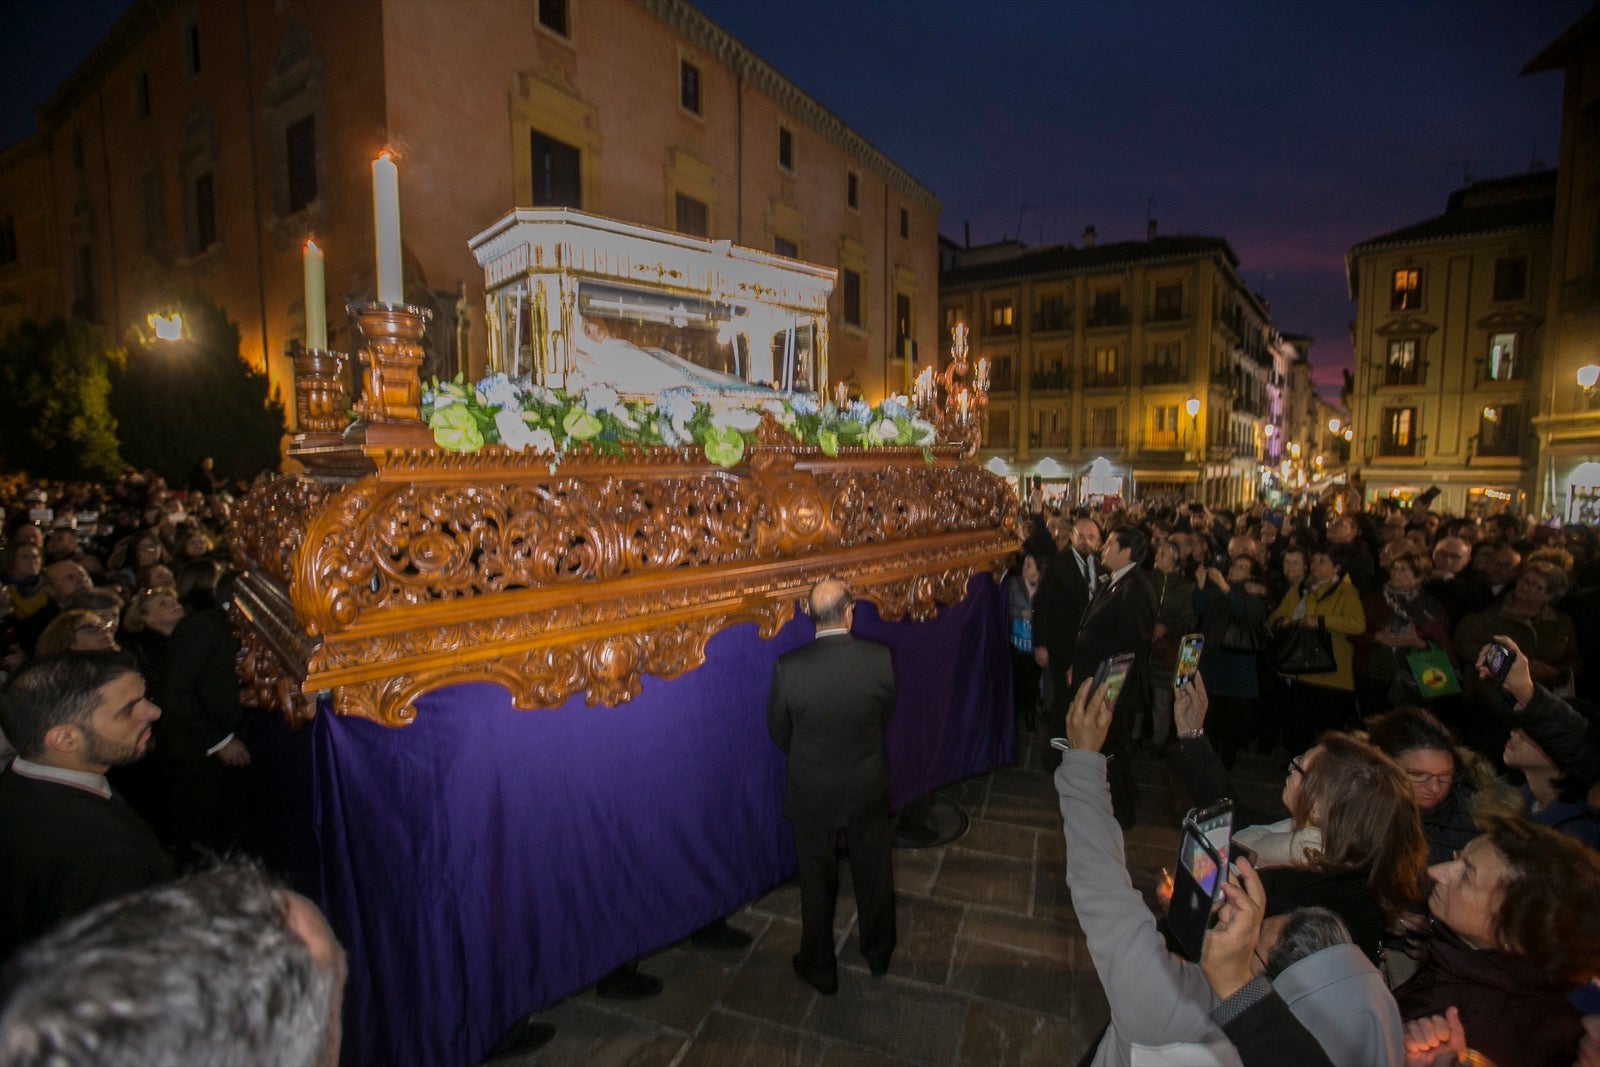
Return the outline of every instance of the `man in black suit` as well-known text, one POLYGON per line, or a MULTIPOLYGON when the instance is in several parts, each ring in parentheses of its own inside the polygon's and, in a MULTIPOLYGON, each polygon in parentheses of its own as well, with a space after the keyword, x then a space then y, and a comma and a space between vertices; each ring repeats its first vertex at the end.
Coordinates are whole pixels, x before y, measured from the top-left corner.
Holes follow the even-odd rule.
POLYGON ((1069 543, 1046 566, 1034 599, 1033 635, 1035 662, 1049 674, 1051 695, 1056 707, 1065 709, 1070 701, 1070 693, 1066 697, 1066 676, 1073 661, 1073 650, 1083 615, 1094 595, 1102 574, 1096 555, 1101 547, 1101 530, 1091 518, 1081 517, 1071 522, 1069 543))
POLYGON ((159 709, 145 699, 144 683, 131 656, 124 653, 94 652, 49 657, 27 664, 0 689, 0 726, 19 754, 0 777, 0 961, 53 926, 104 901, 173 878, 171 861, 148 826, 110 788, 105 777, 108 768, 134 762, 145 754, 159 709))
POLYGON ((858 912, 861 950, 874 976, 886 973, 896 940, 892 867, 889 777, 883 751, 883 730, 894 708, 896 689, 891 652, 883 645, 852 637, 853 602, 849 590, 839 580, 827 579, 813 587, 808 603, 817 634, 813 643, 783 655, 774 666, 767 713, 769 733, 788 758, 784 813, 791 822, 799 872, 802 919, 801 951, 792 959, 796 973, 823 994, 837 992, 837 966, 833 946, 833 923, 838 885, 837 841, 841 830, 845 835, 858 912))
POLYGON ((1078 686, 1092 678, 1102 660, 1130 652, 1135 658, 1120 695, 1105 749, 1115 814, 1124 829, 1134 823, 1136 787, 1132 771, 1131 723, 1139 716, 1148 700, 1151 644, 1158 611, 1158 598, 1151 580, 1140 565, 1148 552, 1148 539, 1137 526, 1121 526, 1108 535, 1099 557, 1109 579, 1084 613, 1072 652, 1068 700, 1078 686))

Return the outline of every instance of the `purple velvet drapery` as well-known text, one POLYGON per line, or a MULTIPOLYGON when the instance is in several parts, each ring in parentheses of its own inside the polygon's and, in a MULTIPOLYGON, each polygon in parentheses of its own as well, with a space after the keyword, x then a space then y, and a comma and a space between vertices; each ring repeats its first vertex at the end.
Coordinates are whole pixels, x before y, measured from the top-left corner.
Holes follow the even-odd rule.
MULTIPOLYGON (((794 875, 788 825, 781 816, 783 760, 765 731, 765 705, 772 662, 813 635, 809 617, 799 615, 765 643, 752 625, 735 626, 711 639, 705 665, 674 680, 645 677, 641 696, 618 708, 587 707, 579 696, 558 709, 518 712, 498 686, 461 684, 421 699, 415 724, 398 730, 322 712, 305 731, 266 728, 256 759, 274 798, 273 859, 324 911, 349 954, 344 1063, 350 1064, 467 1064, 475 1061, 516 1018, 590 984, 613 967, 682 937, 794 875)), ((1001 589, 982 573, 971 580, 966 598, 927 623, 884 623, 868 603, 858 605, 854 632, 892 647, 899 698, 885 740, 895 807, 955 780, 1013 761, 1015 748, 1005 604, 1001 589)))

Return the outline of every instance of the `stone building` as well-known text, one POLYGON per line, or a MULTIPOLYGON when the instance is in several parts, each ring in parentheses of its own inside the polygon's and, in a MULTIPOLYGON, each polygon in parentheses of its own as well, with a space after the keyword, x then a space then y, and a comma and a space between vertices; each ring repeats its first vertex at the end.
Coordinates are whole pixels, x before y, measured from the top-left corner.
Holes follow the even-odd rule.
POLYGON ((938 203, 928 189, 683 0, 456 0, 444 4, 399 0, 138 0, 40 110, 38 133, 0 157, 0 314, 8 319, 75 310, 120 336, 195 290, 220 304, 240 328, 243 353, 288 398, 287 348, 305 337, 300 250, 312 235, 326 252, 331 347, 348 350, 354 342, 342 305, 374 296, 371 160, 387 147, 399 164, 406 300, 432 309, 425 373, 481 372, 485 351, 483 284, 466 240, 514 207, 560 205, 786 254, 839 269, 830 331, 832 372, 872 400, 906 387, 914 357, 935 343, 938 203))
POLYGON ((1474 183, 1449 195, 1445 213, 1357 244, 1346 255, 1349 288, 1356 302, 1352 464, 1360 468, 1369 495, 1406 500, 1435 484, 1443 491, 1435 506, 1455 514, 1484 514, 1529 508, 1537 468, 1531 420, 1540 410, 1541 383, 1549 356, 1547 321, 1552 221, 1557 173, 1544 171, 1474 183))
POLYGON ((1239 278, 1237 257, 1223 238, 1202 236, 1159 236, 1151 222, 1146 240, 1099 244, 1091 226, 1079 244, 1032 249, 1013 241, 979 247, 941 246, 940 311, 943 334, 960 321, 970 327, 972 356, 989 358, 993 369, 984 451, 991 469, 1016 477, 1042 479, 1048 495, 1078 501, 1099 497, 1161 494, 1235 506, 1258 499, 1269 484, 1262 477, 1278 454, 1289 368, 1297 353, 1273 327, 1268 308, 1239 278))

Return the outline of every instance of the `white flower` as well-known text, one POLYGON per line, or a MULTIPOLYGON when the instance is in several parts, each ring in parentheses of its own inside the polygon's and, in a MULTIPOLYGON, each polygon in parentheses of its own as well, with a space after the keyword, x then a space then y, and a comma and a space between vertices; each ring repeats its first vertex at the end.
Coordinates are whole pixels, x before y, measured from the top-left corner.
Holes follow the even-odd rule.
POLYGON ((464 402, 461 398, 449 393, 442 391, 433 394, 432 401, 432 408, 436 411, 464 402))
POLYGON ((622 402, 616 391, 608 385, 594 382, 582 391, 580 402, 585 410, 596 416, 606 412, 622 411, 622 402))
POLYGON ((732 429, 743 432, 754 431, 760 424, 760 412, 745 407, 718 407, 713 409, 711 420, 712 426, 718 429, 732 429))
POLYGON ((503 409, 495 414, 495 423, 501 442, 514 450, 533 449, 540 452, 553 451, 554 441, 548 430, 532 428, 519 411, 508 409, 503 409))
POLYGON ((781 400, 771 399, 763 402, 762 408, 773 415, 780 425, 786 428, 793 428, 796 422, 795 412, 781 400))
POLYGON ((521 405, 516 385, 504 373, 497 373, 482 380, 476 388, 486 405, 515 410, 521 405))
POLYGON ((937 430, 933 424, 921 419, 914 419, 910 422, 913 433, 913 444, 920 446, 930 446, 936 442, 937 430))
POLYGON ((522 390, 539 403, 546 404, 554 404, 558 402, 558 398, 553 391, 543 386, 529 383, 522 390))
MULTIPOLYGON (((530 435, 530 447, 537 452, 554 455, 558 451, 555 439, 548 429, 540 427, 533 429, 530 435)), ((551 473, 555 473, 556 463, 552 462, 550 469, 551 473)))
POLYGON ((871 425, 868 432, 872 439, 879 442, 893 442, 899 435, 899 426, 891 419, 885 418, 879 420, 871 425))

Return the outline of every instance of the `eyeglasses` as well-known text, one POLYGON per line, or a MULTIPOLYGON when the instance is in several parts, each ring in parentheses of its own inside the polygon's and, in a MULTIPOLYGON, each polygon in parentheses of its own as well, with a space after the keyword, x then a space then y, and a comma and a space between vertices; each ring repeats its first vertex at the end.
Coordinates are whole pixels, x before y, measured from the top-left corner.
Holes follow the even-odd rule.
POLYGON ((1300 756, 1295 756, 1290 759, 1287 764, 1285 770, 1286 775, 1291 776, 1297 774, 1304 775, 1306 772, 1306 768, 1300 756))
POLYGON ((1412 770, 1406 770, 1406 775, 1415 787, 1420 788, 1432 786, 1446 789, 1453 785, 1454 771, 1441 774, 1433 774, 1412 770))
POLYGON ((109 632, 115 629, 115 623, 110 621, 98 621, 96 622, 86 622, 80 625, 76 630, 77 634, 90 635, 103 632, 109 632))

